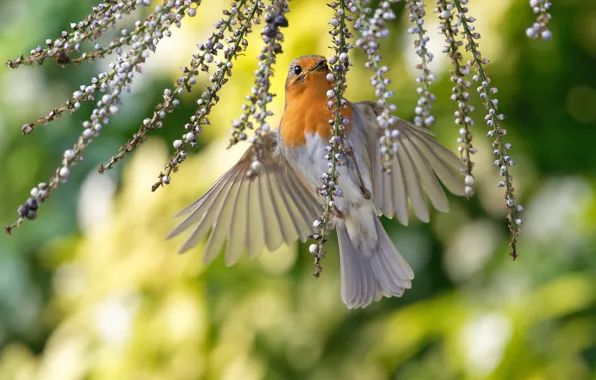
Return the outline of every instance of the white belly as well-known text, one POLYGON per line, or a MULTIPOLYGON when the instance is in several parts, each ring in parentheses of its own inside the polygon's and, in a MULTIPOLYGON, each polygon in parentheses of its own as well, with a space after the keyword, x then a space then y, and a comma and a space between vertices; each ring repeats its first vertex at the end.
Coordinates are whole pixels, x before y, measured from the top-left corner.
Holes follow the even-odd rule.
MULTIPOLYGON (((361 190, 359 178, 352 159, 345 158, 345 165, 337 167, 339 175, 337 185, 343 191, 343 197, 335 197, 336 206, 344 215, 343 219, 335 218, 334 222, 340 225, 344 223, 351 239, 357 247, 367 246, 376 244, 376 231, 374 226, 375 210, 372 200, 364 198, 361 190)), ((327 140, 322 141, 318 135, 306 133, 306 145, 298 147, 287 147, 283 143, 279 144, 282 154, 293 169, 306 185, 316 198, 320 200, 321 204, 325 204, 325 198, 318 194, 316 189, 322 185, 321 175, 328 172, 328 165, 330 161, 325 159, 325 155, 330 153, 325 149, 328 144, 327 140)), ((372 180, 368 160, 364 160, 358 152, 366 152, 366 147, 362 144, 352 144, 361 174, 366 187, 372 193, 372 180)))

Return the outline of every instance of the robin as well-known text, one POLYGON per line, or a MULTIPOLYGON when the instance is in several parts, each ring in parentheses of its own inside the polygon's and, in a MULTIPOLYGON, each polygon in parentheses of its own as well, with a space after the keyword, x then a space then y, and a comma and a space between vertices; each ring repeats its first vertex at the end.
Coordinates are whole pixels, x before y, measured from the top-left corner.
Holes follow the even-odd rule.
MULTIPOLYGON (((327 148, 334 131, 328 121, 334 118, 328 104, 327 92, 335 85, 327 77, 329 70, 326 59, 321 56, 306 56, 294 59, 290 65, 285 87, 286 107, 278 129, 263 135, 258 162, 253 159, 257 153, 254 146, 249 147, 238 163, 215 182, 208 192, 178 215, 188 214, 185 220, 168 235, 169 239, 194 225, 192 232, 181 248, 181 253, 195 246, 209 233, 204 253, 206 264, 216 258, 226 240, 225 265, 233 265, 245 250, 250 258, 255 256, 265 248, 273 252, 283 243, 291 244, 298 240, 304 242, 316 231, 312 222, 321 217, 324 198, 318 195, 322 174, 328 171, 327 148)), ((410 287, 415 274, 395 247, 380 222, 380 215, 397 218, 404 226, 408 223, 408 199, 417 218, 424 222, 429 222, 429 210, 424 193, 436 210, 448 212, 448 201, 440 181, 451 193, 464 196, 464 184, 460 173, 461 161, 454 154, 434 140, 429 131, 400 119, 396 124, 400 134, 391 172, 382 170, 379 138, 383 132, 376 118, 383 110, 373 102, 365 101, 354 103, 347 101, 342 114, 350 119, 345 129, 345 135, 354 156, 337 168, 343 196, 334 198, 336 211, 331 224, 337 230, 340 254, 342 300, 348 308, 361 308, 384 297, 400 296, 410 287)))

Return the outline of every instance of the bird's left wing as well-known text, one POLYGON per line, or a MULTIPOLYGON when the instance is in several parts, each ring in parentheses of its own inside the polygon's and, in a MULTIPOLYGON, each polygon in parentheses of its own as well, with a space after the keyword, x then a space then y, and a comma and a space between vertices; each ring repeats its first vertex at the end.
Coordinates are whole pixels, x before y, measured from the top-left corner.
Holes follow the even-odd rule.
POLYGON ((397 141, 398 150, 392 161, 392 171, 388 173, 382 170, 381 157, 379 139, 383 132, 377 120, 382 110, 375 102, 364 101, 354 104, 356 113, 361 120, 367 141, 368 152, 370 156, 373 176, 373 198, 379 214, 383 214, 390 218, 396 215, 401 224, 407 225, 409 217, 408 200, 415 214, 421 221, 429 222, 429 211, 425 195, 437 210, 445 212, 449 209, 448 201, 442 186, 439 181, 452 193, 456 195, 464 195, 464 186, 463 177, 459 170, 463 167, 462 161, 454 154, 433 139, 430 131, 403 120, 398 120, 395 126, 400 131, 400 137, 397 141))
POLYGON ((322 215, 322 206, 305 187, 281 154, 276 154, 277 135, 273 132, 263 136, 263 147, 258 170, 251 169, 252 158, 256 152, 254 146, 249 147, 238 163, 216 181, 212 187, 202 197, 177 215, 189 215, 167 237, 172 238, 190 227, 195 226, 181 249, 181 253, 195 246, 209 233, 204 252, 204 261, 208 263, 217 257, 223 245, 227 241, 225 256, 226 265, 233 265, 246 249, 249 257, 254 257, 266 247, 270 251, 276 250, 282 243, 291 244, 299 239, 303 242, 314 232, 313 221, 322 215))

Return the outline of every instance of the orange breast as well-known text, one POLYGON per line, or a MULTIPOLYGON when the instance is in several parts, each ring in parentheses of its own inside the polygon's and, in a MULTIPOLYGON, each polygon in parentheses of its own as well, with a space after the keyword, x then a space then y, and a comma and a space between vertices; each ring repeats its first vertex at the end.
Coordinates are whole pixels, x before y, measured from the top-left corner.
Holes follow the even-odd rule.
MULTIPOLYGON (((333 133, 333 126, 328 123, 329 119, 333 119, 333 115, 327 106, 328 98, 327 100, 326 93, 331 87, 329 83, 323 76, 322 80, 315 80, 319 78, 309 78, 305 83, 301 84, 304 88, 288 89, 286 96, 287 105, 280 124, 280 133, 284 144, 294 147, 306 144, 306 133, 312 134, 316 133, 327 141, 333 133)), ((352 110, 349 103, 346 108, 341 111, 342 115, 352 121, 352 110)), ((345 127, 347 133, 351 126, 351 123, 345 127)))

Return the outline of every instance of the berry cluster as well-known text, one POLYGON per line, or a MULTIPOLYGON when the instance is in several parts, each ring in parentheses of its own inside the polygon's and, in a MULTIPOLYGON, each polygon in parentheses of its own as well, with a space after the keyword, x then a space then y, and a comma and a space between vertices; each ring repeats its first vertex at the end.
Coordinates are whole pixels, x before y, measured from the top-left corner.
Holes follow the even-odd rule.
POLYGON ((264 43, 260 53, 257 58, 258 62, 258 68, 255 72, 255 83, 251 90, 251 94, 246 96, 247 103, 242 105, 243 112, 238 119, 233 121, 230 131, 230 147, 241 141, 247 140, 246 129, 254 130, 254 136, 249 139, 255 147, 255 153, 248 176, 254 176, 261 168, 260 158, 262 141, 261 136, 269 132, 271 128, 266 119, 274 114, 266 107, 272 100, 274 96, 270 91, 273 68, 276 62, 276 56, 282 52, 283 35, 280 28, 288 26, 288 21, 285 15, 289 10, 288 5, 284 1, 274 0, 266 9, 265 20, 266 24, 261 33, 264 43))
POLYGON ((373 74, 370 79, 377 98, 377 105, 383 109, 377 120, 384 132, 380 139, 383 168, 387 171, 391 170, 392 162, 398 150, 398 141, 400 134, 399 130, 395 127, 398 119, 391 114, 397 107, 388 101, 395 94, 386 88, 392 82, 386 76, 389 68, 381 64, 382 56, 378 53, 380 46, 379 39, 389 37, 387 22, 395 19, 395 15, 391 8, 392 1, 386 0, 380 2, 374 13, 369 6, 370 0, 356 1, 359 15, 356 21, 354 28, 359 31, 360 37, 356 40, 355 45, 364 51, 367 55, 366 67, 372 70, 373 74))
POLYGON ((535 39, 539 37, 545 40, 550 40, 552 37, 552 32, 548 28, 548 24, 551 18, 549 11, 552 5, 552 3, 548 0, 530 0, 529 2, 532 9, 533 13, 537 15, 536 22, 530 27, 526 31, 527 36, 530 38, 535 39))
POLYGON ((415 66, 421 72, 416 81, 419 85, 416 92, 420 95, 415 110, 416 115, 414 119, 415 124, 419 126, 431 126, 434 122, 434 118, 431 114, 432 103, 437 99, 434 94, 430 91, 431 83, 435 78, 428 66, 433 59, 433 54, 428 51, 427 44, 430 39, 426 34, 424 27, 424 18, 426 14, 423 1, 409 0, 405 3, 409 11, 409 21, 416 25, 408 29, 408 33, 416 35, 416 39, 414 43, 416 49, 416 53, 420 58, 420 63, 415 66))

